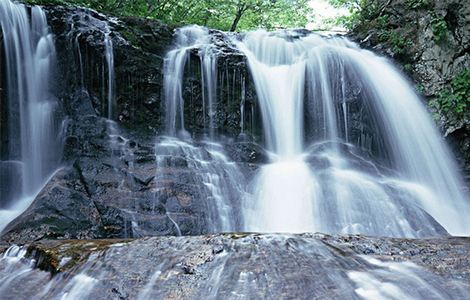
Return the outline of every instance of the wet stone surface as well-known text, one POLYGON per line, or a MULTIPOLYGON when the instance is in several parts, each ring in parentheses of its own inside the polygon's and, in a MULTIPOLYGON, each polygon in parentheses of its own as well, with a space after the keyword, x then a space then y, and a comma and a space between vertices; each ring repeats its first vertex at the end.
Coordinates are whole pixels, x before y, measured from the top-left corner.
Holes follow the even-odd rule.
POLYGON ((359 299, 373 290, 381 297, 396 295, 406 296, 413 299, 464 299, 470 288, 469 264, 470 242, 469 238, 447 238, 414 240, 408 239, 373 238, 361 236, 333 236, 318 234, 288 235, 274 234, 268 235, 239 233, 188 237, 162 237, 133 240, 43 241, 27 245, 27 254, 21 259, 11 257, 0 259, 0 278, 13 278, 10 283, 1 286, 2 295, 13 297, 18 296, 15 273, 8 274, 4 271, 16 264, 29 265, 34 257, 33 267, 24 272, 22 276, 24 289, 20 299, 35 291, 43 299, 56 299, 67 293, 80 298, 119 299, 193 299, 197 298, 212 299, 310 299, 314 298, 345 299, 359 299))

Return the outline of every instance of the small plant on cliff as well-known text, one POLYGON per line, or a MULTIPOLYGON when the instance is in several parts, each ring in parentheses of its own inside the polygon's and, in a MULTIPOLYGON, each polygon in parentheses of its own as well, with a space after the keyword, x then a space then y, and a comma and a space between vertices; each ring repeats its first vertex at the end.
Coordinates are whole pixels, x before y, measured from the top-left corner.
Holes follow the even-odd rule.
POLYGON ((406 53, 407 49, 412 46, 412 43, 402 32, 393 30, 386 30, 379 33, 378 36, 380 42, 388 43, 390 45, 391 49, 394 53, 399 55, 402 54, 406 53))
POLYGON ((410 64, 408 63, 403 66, 403 70, 408 73, 411 73, 413 70, 413 66, 410 64))
POLYGON ((447 23, 446 22, 443 18, 439 17, 434 17, 431 21, 432 30, 434 38, 437 43, 442 43, 445 39, 447 35, 448 29, 447 23))
POLYGON ((386 14, 383 15, 378 17, 377 18, 376 20, 377 24, 377 28, 380 29, 386 29, 388 27, 389 23, 390 16, 386 14))
POLYGON ((460 118, 464 118, 470 109, 470 68, 466 68, 451 80, 451 89, 446 89, 442 90, 438 97, 430 102, 430 106, 436 109, 441 112, 446 113, 453 113, 456 117, 460 118))
POLYGON ((417 9, 426 8, 430 5, 429 0, 407 0, 406 3, 407 7, 411 9, 417 9))

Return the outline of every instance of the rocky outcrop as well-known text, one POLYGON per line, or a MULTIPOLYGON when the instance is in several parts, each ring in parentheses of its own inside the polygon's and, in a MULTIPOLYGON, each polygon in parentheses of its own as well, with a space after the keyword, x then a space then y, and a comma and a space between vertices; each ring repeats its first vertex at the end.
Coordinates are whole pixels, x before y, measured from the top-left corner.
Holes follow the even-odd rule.
POLYGON ((469 262, 470 242, 467 238, 446 238, 426 240, 371 238, 360 236, 332 236, 316 234, 292 235, 219 234, 214 235, 191 237, 163 237, 134 240, 43 241, 26 245, 26 254, 20 259, 14 259, 15 249, 11 248, 9 256, 0 260, 0 275, 8 279, 2 287, 2 296, 10 298, 37 296, 50 299, 59 298, 66 293, 71 296, 113 299, 165 299, 169 298, 188 299, 202 298, 209 299, 245 299, 249 298, 304 299, 318 298, 339 299, 358 299, 370 293, 378 297, 386 297, 389 292, 414 299, 464 299, 470 288, 469 262), (7 275, 4 270, 15 270, 7 275), (15 277, 17 271, 21 276, 15 277))
POLYGON ((363 46, 393 58, 413 80, 417 89, 430 104, 430 109, 434 111, 435 118, 444 135, 453 148, 466 174, 470 176, 470 113, 468 96, 470 85, 467 78, 467 90, 459 100, 460 104, 467 103, 463 109, 457 108, 457 102, 450 98, 453 93, 461 92, 452 83, 466 72, 469 72, 470 64, 470 6, 467 1, 463 0, 440 1, 436 0, 378 0, 373 2, 370 7, 377 7, 376 12, 363 19, 361 23, 354 29, 352 35, 363 46))
MULTIPOLYGON (((103 15, 92 10, 69 7, 52 6, 46 8, 49 23, 55 36, 58 56, 58 79, 56 88, 61 91, 66 114, 70 115, 83 114, 84 107, 76 106, 78 93, 83 96, 77 102, 84 103, 83 93, 88 94, 90 104, 86 112, 106 117, 108 110, 107 95, 108 80, 107 75, 108 69, 105 56, 105 36, 109 35, 113 45, 116 101, 117 106, 112 117, 120 126, 137 131, 142 135, 154 136, 158 133, 164 133, 163 72, 165 55, 173 46, 174 28, 156 21, 139 18, 115 18, 103 15)), ((212 30, 211 35, 218 49, 217 58, 217 89, 218 101, 215 105, 214 122, 215 129, 221 134, 237 137, 241 130, 240 99, 241 84, 245 85, 245 123, 249 124, 253 110, 255 92, 247 73, 245 58, 230 43, 225 34, 212 30)), ((183 95, 186 100, 185 109, 186 126, 194 135, 203 134, 208 124, 203 123, 208 117, 204 117, 202 92, 201 87, 201 66, 197 51, 192 54, 186 70, 183 88, 183 95)), ((254 131, 251 126, 246 126, 246 131, 254 131)))
POLYGON ((173 29, 156 21, 152 22, 141 19, 118 19, 100 14, 92 10, 70 7, 51 6, 46 8, 49 24, 55 36, 58 60, 57 75, 58 79, 56 88, 62 96, 65 114, 71 116, 89 114, 107 117, 108 107, 108 68, 105 56, 105 36, 109 35, 113 48, 114 57, 115 91, 117 107, 112 117, 124 126, 137 129, 144 135, 154 134, 160 130, 162 113, 161 114, 162 77, 163 61, 165 53, 171 46, 173 29))
MULTIPOLYGON (((21 243, 43 239, 71 239, 122 238, 161 235, 195 235, 221 230, 217 225, 217 217, 210 212, 217 204, 207 180, 207 176, 228 176, 225 172, 216 168, 217 164, 224 164, 201 146, 201 153, 193 156, 183 152, 195 147, 189 144, 184 148, 175 148, 171 143, 168 147, 158 144, 160 155, 155 156, 155 140, 145 141, 139 136, 133 136, 131 132, 119 132, 115 123, 104 118, 92 115, 73 117, 67 126, 64 150, 64 167, 57 171, 28 209, 5 228, 2 234, 2 240, 10 242, 21 243), (214 168, 200 170, 196 166, 201 163, 196 159, 203 159, 214 168)), ((226 152, 243 172, 239 174, 236 184, 243 184, 246 176, 252 176, 260 163, 266 162, 266 155, 261 147, 249 142, 236 142, 227 145, 226 152)), ((235 190, 223 190, 233 194, 233 220, 241 219, 237 215, 241 206, 235 190)))

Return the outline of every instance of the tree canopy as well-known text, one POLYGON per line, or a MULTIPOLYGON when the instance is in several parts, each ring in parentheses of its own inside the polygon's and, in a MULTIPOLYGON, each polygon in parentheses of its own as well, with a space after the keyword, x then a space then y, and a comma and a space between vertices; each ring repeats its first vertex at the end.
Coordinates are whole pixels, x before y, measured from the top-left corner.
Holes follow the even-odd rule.
POLYGON ((196 24, 227 31, 241 31, 262 28, 267 29, 305 27, 311 17, 311 9, 308 4, 309 0, 28 0, 32 4, 50 4, 77 5, 88 7, 103 12, 119 16, 139 16, 154 19, 158 19, 166 23, 175 25, 196 24))

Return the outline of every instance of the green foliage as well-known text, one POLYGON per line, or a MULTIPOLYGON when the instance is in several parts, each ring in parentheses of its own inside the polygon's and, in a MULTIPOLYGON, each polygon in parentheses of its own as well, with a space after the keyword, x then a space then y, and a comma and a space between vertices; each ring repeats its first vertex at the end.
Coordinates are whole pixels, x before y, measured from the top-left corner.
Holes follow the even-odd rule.
POLYGON ((431 20, 431 24, 434 37, 434 38, 437 43, 441 43, 446 40, 444 39, 447 37, 448 27, 446 22, 443 18, 439 17, 436 17, 431 20))
POLYGON ((429 0, 406 0, 405 4, 406 4, 408 8, 413 9, 420 9, 428 7, 430 5, 429 0))
MULTIPOLYGON (((329 0, 329 3, 333 6, 339 8, 346 8, 349 12, 349 16, 345 16, 338 18, 337 23, 349 29, 355 28, 365 22, 373 20, 381 16, 382 5, 379 0, 329 0)), ((379 21, 383 26, 385 22, 389 19, 383 19, 379 21)))
POLYGON ((311 9, 308 4, 310 0, 26 0, 32 4, 50 4, 77 5, 92 8, 99 11, 119 16, 137 16, 160 20, 166 23, 176 25, 197 24, 223 30, 249 30, 259 28, 271 29, 280 27, 284 28, 303 27, 309 22, 312 14, 311 9))
POLYGON ((71 5, 70 1, 66 0, 26 0, 28 1, 23 1, 25 2, 32 5, 71 5))
POLYGON ((425 90, 425 88, 422 84, 418 84, 415 86, 415 90, 420 94, 423 94, 425 90))
POLYGON ((378 30, 379 29, 383 29, 387 28, 387 27, 389 23, 389 15, 383 15, 376 18, 377 25, 378 30))
POLYGON ((410 64, 405 64, 403 68, 404 68, 404 71, 408 73, 412 72, 413 68, 414 67, 410 64))
POLYGON ((412 46, 412 41, 407 38, 403 33, 398 30, 386 30, 379 32, 378 37, 380 42, 385 42, 389 44, 391 48, 392 51, 396 54, 405 54, 408 47, 412 46))
POLYGON ((438 97, 430 102, 430 106, 436 109, 441 112, 448 113, 452 113, 459 118, 463 118, 467 114, 470 109, 470 68, 467 68, 454 77, 451 82, 451 89, 445 89, 440 93, 438 97))

